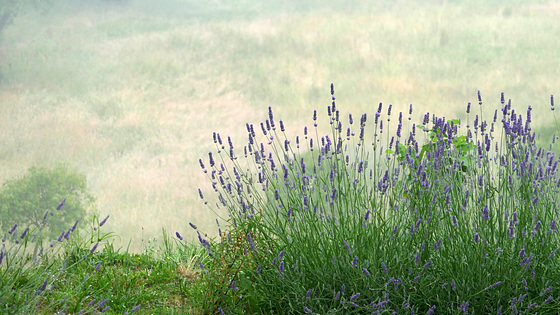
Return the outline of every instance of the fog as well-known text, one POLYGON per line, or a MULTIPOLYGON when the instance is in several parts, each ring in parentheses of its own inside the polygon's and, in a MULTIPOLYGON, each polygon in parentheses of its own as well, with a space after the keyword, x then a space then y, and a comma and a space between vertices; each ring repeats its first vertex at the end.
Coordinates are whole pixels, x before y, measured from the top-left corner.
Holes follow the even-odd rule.
MULTIPOLYGON (((19 2, 0 1, 0 183, 23 176, 31 166, 53 167, 62 161, 86 176, 88 188, 96 200, 91 210, 102 218, 111 215, 103 231, 117 233, 116 245, 138 252, 162 243, 162 228, 171 236, 176 230, 191 240, 196 234, 187 223, 192 222, 208 235, 217 235, 216 216, 227 217, 222 210, 199 200, 198 189, 211 199, 212 184, 199 165, 199 157, 206 161, 209 152, 216 150, 211 133, 218 132, 240 148, 246 143, 245 124, 265 121, 270 105, 276 118, 284 120, 290 138, 302 133, 303 127, 312 124, 312 111, 317 108, 321 117, 326 115, 324 108, 330 104, 330 83, 334 83, 337 103, 343 113, 373 113, 379 103, 392 104, 395 111, 407 111, 410 104, 414 106, 413 120, 419 122, 424 112, 463 120, 468 101, 477 106, 475 110, 488 120, 500 106, 501 91, 522 114, 531 104, 534 128, 546 144, 559 127, 550 109, 550 95, 560 95, 560 23, 560 1, 329 1, 132 1, 119 0, 19 2), (484 104, 478 109, 477 91, 481 92, 484 104)), ((319 130, 326 131, 328 126, 320 125, 319 130)), ((80 225, 88 227, 87 218, 80 225)))

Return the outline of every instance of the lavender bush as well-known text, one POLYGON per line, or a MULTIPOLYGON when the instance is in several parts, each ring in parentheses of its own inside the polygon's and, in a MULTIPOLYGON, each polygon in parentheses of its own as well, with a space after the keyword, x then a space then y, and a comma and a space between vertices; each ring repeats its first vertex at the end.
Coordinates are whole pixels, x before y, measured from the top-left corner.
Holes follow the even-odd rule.
MULTIPOLYGON (((408 113, 391 113, 391 105, 385 108, 381 103, 373 116, 343 116, 335 104, 334 89, 331 85, 332 102, 327 108, 331 134, 319 136, 317 111, 313 111, 312 126, 304 128, 304 135, 288 140, 283 122, 275 119, 271 108, 267 119, 257 126, 247 124, 248 145, 236 149, 229 138, 213 135, 217 150, 199 162, 218 198, 217 208, 225 207, 229 215, 226 226, 217 239, 210 238, 194 228, 209 257, 200 263, 202 280, 207 284, 206 309, 221 313, 244 311, 306 313, 359 313, 432 314, 436 312, 460 314, 475 313, 558 313, 560 280, 558 223, 560 206, 560 181, 557 168, 559 159, 553 152, 556 134, 548 148, 537 147, 531 124, 531 107, 523 116, 501 97, 501 107, 489 121, 471 111, 471 103, 467 107, 467 121, 449 120, 426 113, 421 124, 411 123, 412 105, 408 113)), ((473 108, 483 106, 479 91, 477 104, 473 108)), ((202 189, 199 196, 208 204, 202 189)))

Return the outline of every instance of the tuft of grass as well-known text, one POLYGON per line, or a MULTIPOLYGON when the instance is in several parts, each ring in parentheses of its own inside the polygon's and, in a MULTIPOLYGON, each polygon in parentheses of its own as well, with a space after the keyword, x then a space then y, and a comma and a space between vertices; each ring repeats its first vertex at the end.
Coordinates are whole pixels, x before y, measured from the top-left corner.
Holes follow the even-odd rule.
MULTIPOLYGON (((402 314, 443 312, 452 314, 475 313, 558 313, 559 259, 560 240, 557 227, 560 214, 560 179, 558 173, 557 134, 548 149, 537 146, 532 127, 532 107, 519 113, 503 95, 492 117, 484 117, 480 91, 474 104, 467 104, 466 119, 448 119, 428 113, 416 125, 412 119, 412 104, 408 111, 398 113, 381 103, 373 115, 364 114, 360 117, 345 114, 336 106, 334 88, 331 84, 332 103, 326 108, 331 132, 320 136, 319 125, 324 122, 314 110, 312 123, 295 139, 287 138, 283 121, 276 119, 270 107, 268 118, 259 125, 246 124, 248 143, 241 148, 234 146, 230 138, 214 133, 215 150, 199 162, 217 197, 216 209, 227 210, 224 231, 218 222, 218 238, 210 237, 191 223, 206 254, 199 262, 201 283, 206 292, 202 304, 204 312, 299 313, 397 313, 402 314)), ((199 197, 206 201, 204 189, 199 189, 199 197)), ((551 110, 554 115, 554 104, 551 96, 551 110)))
POLYGON ((193 306, 198 299, 200 288, 196 283, 198 272, 193 265, 193 257, 199 258, 201 251, 193 246, 175 246, 175 241, 167 237, 164 230, 163 244, 160 249, 148 248, 141 254, 130 253, 127 249, 123 251, 115 249, 112 240, 116 235, 101 231, 101 227, 107 222, 109 216, 100 221, 94 216, 88 228, 79 228, 78 222, 71 228, 62 232, 58 240, 48 241, 42 236, 43 226, 36 229, 23 229, 16 224, 4 234, 0 251, 0 311, 4 314, 45 314, 62 313, 81 314, 104 313, 111 314, 152 313, 160 313, 164 312, 172 314, 196 313, 193 306))

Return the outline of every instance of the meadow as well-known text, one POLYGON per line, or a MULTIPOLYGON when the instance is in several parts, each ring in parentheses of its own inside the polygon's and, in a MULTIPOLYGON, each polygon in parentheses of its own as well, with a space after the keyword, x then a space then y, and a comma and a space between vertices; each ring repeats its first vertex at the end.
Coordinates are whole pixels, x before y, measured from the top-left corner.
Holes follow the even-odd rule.
POLYGON ((49 166, 64 160, 86 174, 98 208, 90 219, 52 243, 21 227, 5 227, 2 276, 3 312, 63 312, 218 313, 459 313, 556 313, 558 309, 558 174, 558 143, 550 143, 559 129, 551 97, 560 87, 558 45, 560 6, 553 2, 444 3, 420 2, 334 4, 273 2, 266 7, 250 1, 235 6, 217 2, 211 9, 199 3, 176 1, 165 7, 147 2, 109 2, 102 5, 67 2, 46 10, 23 12, 2 35, 0 100, 2 149, 1 182, 17 176, 33 165, 49 166), (330 83, 336 83, 336 94, 329 95, 330 83))

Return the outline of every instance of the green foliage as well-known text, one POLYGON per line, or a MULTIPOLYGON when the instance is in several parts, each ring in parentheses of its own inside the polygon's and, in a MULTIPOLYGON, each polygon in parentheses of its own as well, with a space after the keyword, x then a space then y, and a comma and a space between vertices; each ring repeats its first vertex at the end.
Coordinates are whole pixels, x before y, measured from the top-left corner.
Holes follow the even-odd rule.
MULTIPOLYGON (((462 165, 461 170, 465 173, 474 160, 469 154, 475 147, 474 143, 468 141, 466 136, 464 135, 454 137, 450 137, 449 134, 445 133, 438 127, 431 130, 423 125, 416 125, 417 128, 429 133, 429 139, 422 147, 418 156, 410 156, 414 161, 415 166, 418 166, 420 161, 424 158, 425 154, 434 152, 436 146, 440 143, 444 146, 446 151, 458 153, 457 162, 462 165)), ((412 146, 407 146, 399 142, 399 148, 398 153, 389 149, 385 153, 397 155, 397 159, 400 161, 406 160, 406 154, 412 146)), ((455 125, 459 125, 459 119, 453 119, 447 121, 447 122, 451 128, 455 125)))
POLYGON ((86 183, 86 176, 74 170, 62 163, 51 169, 38 167, 31 167, 25 176, 5 182, 0 190, 0 224, 4 230, 16 223, 21 226, 27 226, 34 228, 47 228, 50 237, 55 237, 73 225, 75 221, 84 217, 88 211, 92 211, 94 206, 94 197, 89 193, 86 183), (53 205, 58 204, 65 199, 64 206, 57 210, 53 209, 53 205), (63 212, 63 214, 52 217, 55 211, 63 212))
POLYGON ((0 31, 12 21, 17 2, 14 0, 4 0, 0 1, 1 4, 0 9, 0 31))
POLYGON ((0 34, 5 27, 12 23, 14 18, 27 7, 32 6, 36 6, 41 0, 0 0, 0 34))
MULTIPOLYGON (((390 154, 394 154, 399 162, 407 161, 409 158, 416 169, 426 156, 426 154, 433 154, 440 145, 449 156, 440 159, 440 162, 445 164, 445 168, 452 168, 455 162, 459 166, 462 173, 458 173, 455 175, 463 181, 474 161, 472 153, 476 146, 472 141, 469 141, 465 135, 458 136, 458 135, 453 136, 449 133, 445 132, 438 127, 429 128, 423 125, 417 125, 416 127, 429 135, 429 139, 422 146, 418 154, 406 154, 413 152, 414 145, 406 145, 399 143, 397 152, 389 149, 384 152, 390 154)), ((410 190, 421 190, 420 183, 414 181, 413 171, 408 173, 404 181, 408 186, 408 190, 403 193, 404 198, 408 196, 410 190)), ((447 125, 451 130, 460 125, 460 121, 456 119, 447 120, 447 125)), ((434 166, 430 165, 426 165, 426 171, 429 173, 434 166)), ((408 165, 404 162, 403 165, 408 165)))

